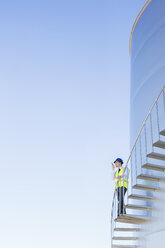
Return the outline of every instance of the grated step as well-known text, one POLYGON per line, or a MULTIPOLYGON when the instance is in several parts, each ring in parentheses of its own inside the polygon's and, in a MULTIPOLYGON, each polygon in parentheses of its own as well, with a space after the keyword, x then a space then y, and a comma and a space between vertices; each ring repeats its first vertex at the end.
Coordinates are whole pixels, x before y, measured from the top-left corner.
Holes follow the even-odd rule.
POLYGON ((152 209, 152 208, 148 206, 136 205, 132 204, 128 204, 124 206, 126 207, 124 208, 131 209, 142 210, 151 211, 152 209))
POLYGON ((165 129, 161 131, 160 134, 161 135, 165 136, 165 129))
POLYGON ((112 248, 138 248, 140 246, 134 245, 112 245, 112 248))
POLYGON ((132 223, 130 224, 141 224, 147 222, 149 219, 144 216, 137 215, 133 215, 123 214, 125 215, 121 215, 115 219, 115 222, 132 223))
POLYGON ((139 232, 143 230, 139 228, 138 228, 114 228, 114 231, 121 232, 139 232))
POLYGON ((155 198, 150 196, 146 196, 134 194, 132 194, 127 197, 131 199, 140 200, 151 201, 155 200, 155 198))
POLYGON ((142 168, 143 168, 152 170, 164 172, 165 170, 165 166, 159 165, 148 163, 144 164, 143 163, 142 168))
POLYGON ((159 140, 152 145, 155 147, 156 147, 160 148, 165 149, 165 141, 164 141, 159 140))
POLYGON ((138 240, 140 238, 136 237, 123 237, 119 236, 117 237, 112 237, 112 240, 138 240))
POLYGON ((157 191, 161 189, 157 187, 154 187, 146 185, 137 184, 132 187, 135 189, 143 190, 150 191, 157 191))
POLYGON ((165 161, 165 154, 155 153, 157 152, 152 152, 146 155, 148 156, 146 157, 160 160, 165 161))
POLYGON ((161 177, 153 175, 141 174, 137 176, 137 179, 140 179, 154 181, 159 181, 157 182, 161 181, 164 181, 165 179, 165 177, 161 177))

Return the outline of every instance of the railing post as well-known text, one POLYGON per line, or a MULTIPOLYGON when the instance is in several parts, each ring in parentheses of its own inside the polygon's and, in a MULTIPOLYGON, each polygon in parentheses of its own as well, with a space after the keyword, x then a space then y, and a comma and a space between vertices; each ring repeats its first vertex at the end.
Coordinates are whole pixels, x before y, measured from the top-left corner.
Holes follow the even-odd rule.
POLYGON ((115 195, 114 199, 115 203, 115 209, 114 208, 115 217, 115 219, 117 215, 117 211, 116 210, 117 210, 116 206, 117 202, 117 196, 116 198, 117 194, 116 189, 115 191, 115 195))
MULTIPOLYGON (((116 226, 116 222, 114 222, 114 229, 116 226)), ((114 220, 116 218, 115 214, 114 216, 114 220)))
POLYGON ((152 121, 152 114, 150 112, 150 120, 151 132, 151 136, 152 148, 152 152, 154 150, 153 147, 153 134, 152 121))
POLYGON ((112 207, 111 220, 111 248, 112 248, 113 244, 112 238, 113 238, 114 224, 114 204, 112 207))
POLYGON ((136 144, 135 146, 135 184, 137 181, 137 163, 136 150, 136 144))
POLYGON ((164 106, 164 115, 165 113, 165 87, 164 85, 163 94, 164 106))
POLYGON ((157 121, 158 133, 159 141, 160 139, 160 127, 159 118, 159 114, 158 103, 156 101, 156 107, 157 117, 157 121))
POLYGON ((123 206, 121 207, 123 207, 122 212, 124 216, 124 209, 125 203, 124 199, 125 201, 124 196, 124 174, 123 176, 123 187, 122 192, 123 190, 122 194, 123 192, 122 201, 123 206))
POLYGON ((141 133, 139 137, 140 145, 140 165, 141 163, 140 168, 140 174, 142 171, 142 154, 141 141, 141 133))
POLYGON ((148 162, 147 153, 147 149, 148 151, 147 146, 147 138, 146 127, 146 123, 144 127, 145 133, 145 144, 146 156, 145 155, 146 159, 146 164, 148 162))
POLYGON ((133 187, 133 171, 132 158, 132 154, 131 157, 131 193, 132 195, 133 187))

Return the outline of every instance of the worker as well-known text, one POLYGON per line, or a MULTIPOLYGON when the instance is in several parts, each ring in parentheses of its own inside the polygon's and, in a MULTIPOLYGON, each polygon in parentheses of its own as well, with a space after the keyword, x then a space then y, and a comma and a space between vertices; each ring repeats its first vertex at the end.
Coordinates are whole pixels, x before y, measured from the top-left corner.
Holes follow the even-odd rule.
POLYGON ((114 172, 115 185, 115 189, 117 196, 118 204, 118 208, 117 212, 119 217, 122 214, 126 214, 126 212, 124 204, 124 196, 126 192, 128 187, 129 175, 129 170, 126 166, 126 169, 123 165, 123 160, 121 158, 117 158, 112 165, 112 169, 114 172))

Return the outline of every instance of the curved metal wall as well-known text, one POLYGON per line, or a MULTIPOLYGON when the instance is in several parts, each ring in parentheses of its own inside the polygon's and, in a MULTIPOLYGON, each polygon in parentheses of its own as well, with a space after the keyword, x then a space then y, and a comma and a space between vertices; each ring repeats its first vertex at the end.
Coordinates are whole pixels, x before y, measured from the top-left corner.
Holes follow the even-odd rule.
MULTIPOLYGON (((130 105, 130 147, 132 147, 143 123, 153 103, 156 99, 163 86, 165 83, 165 0, 152 0, 142 14, 136 25, 132 38, 131 51, 131 92, 130 96, 131 100, 130 105)), ((159 196, 164 200, 162 201, 158 201, 154 204, 162 210, 157 212, 156 211, 155 220, 157 220, 145 228, 149 231, 147 236, 145 233, 146 242, 143 247, 148 248, 157 248, 157 246, 164 247, 165 223, 165 194, 159 196)), ((163 186, 165 190, 165 186, 163 186)))
POLYGON ((130 130, 130 143, 131 147, 132 147, 143 122, 151 107, 151 106, 165 83, 165 0, 152 0, 142 14, 136 25, 133 35, 132 39, 131 50, 131 89, 130 130))

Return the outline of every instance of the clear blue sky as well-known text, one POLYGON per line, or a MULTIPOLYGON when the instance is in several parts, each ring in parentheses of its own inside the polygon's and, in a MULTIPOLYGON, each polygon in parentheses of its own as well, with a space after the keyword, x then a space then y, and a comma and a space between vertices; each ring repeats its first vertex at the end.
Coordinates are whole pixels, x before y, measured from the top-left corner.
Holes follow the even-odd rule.
POLYGON ((110 248, 110 215, 113 187, 110 164, 117 156, 121 156, 125 161, 129 154, 129 106, 130 72, 129 39, 130 33, 133 23, 145 0, 124 0, 119 1, 105 0, 83 0, 57 1, 53 0, 5 1, 1 0, 0 5, 0 29, 1 33, 0 46, 0 177, 0 247, 7 248, 93 248, 110 248))

